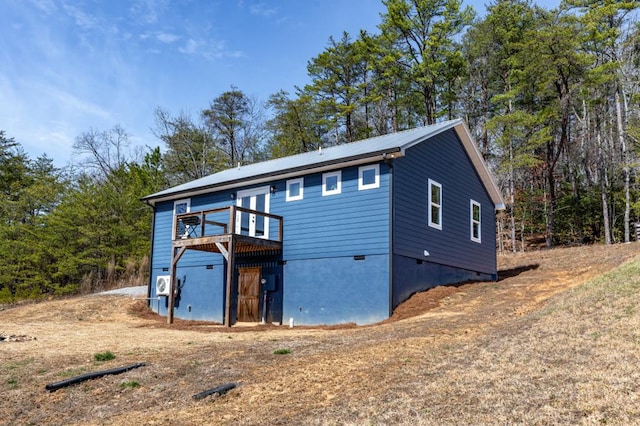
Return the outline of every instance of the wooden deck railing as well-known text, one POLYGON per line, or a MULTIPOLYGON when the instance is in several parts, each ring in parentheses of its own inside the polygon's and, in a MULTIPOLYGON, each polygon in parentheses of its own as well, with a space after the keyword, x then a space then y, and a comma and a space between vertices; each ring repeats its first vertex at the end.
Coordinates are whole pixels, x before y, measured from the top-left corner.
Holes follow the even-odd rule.
POLYGON ((283 234, 283 217, 263 212, 232 205, 226 207, 181 214, 176 216, 174 234, 176 240, 182 239, 197 238, 228 234, 239 234, 248 235, 247 229, 238 229, 238 223, 242 224, 242 214, 249 214, 248 221, 252 219, 257 223, 257 218, 264 218, 262 222, 264 227, 263 231, 266 236, 255 236, 259 238, 282 242, 283 234))

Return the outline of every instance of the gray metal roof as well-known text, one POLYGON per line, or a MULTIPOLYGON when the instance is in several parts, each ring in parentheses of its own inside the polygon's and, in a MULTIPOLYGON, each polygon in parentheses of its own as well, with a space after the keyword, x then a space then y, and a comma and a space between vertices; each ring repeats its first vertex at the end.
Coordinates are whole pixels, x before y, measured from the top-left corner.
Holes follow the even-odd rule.
POLYGON ((290 176, 305 174, 314 169, 325 168, 333 165, 338 167, 342 164, 396 153, 400 156, 408 148, 448 129, 455 128, 473 162, 477 169, 485 184, 491 186, 488 190, 498 209, 504 203, 475 145, 471 140, 468 130, 462 121, 458 119, 385 135, 305 153, 232 168, 146 196, 142 199, 153 205, 158 201, 181 198, 216 190, 250 184, 284 175, 290 176))

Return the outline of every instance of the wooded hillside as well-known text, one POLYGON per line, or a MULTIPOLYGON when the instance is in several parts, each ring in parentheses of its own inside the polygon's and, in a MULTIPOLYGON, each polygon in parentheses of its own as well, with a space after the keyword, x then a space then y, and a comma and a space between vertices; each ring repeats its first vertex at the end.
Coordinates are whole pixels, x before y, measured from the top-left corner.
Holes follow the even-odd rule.
POLYGON ((0 302, 109 287, 122 280, 144 285, 150 241, 151 210, 138 200, 144 195, 236 165, 308 151, 459 117, 466 120, 509 205, 498 221, 500 251, 524 250, 532 241, 542 245, 622 242, 634 239, 634 224, 640 220, 637 141, 640 136, 640 27, 637 22, 639 1, 589 0, 565 0, 557 10, 545 10, 528 1, 495 0, 481 18, 458 0, 385 0, 377 33, 347 34, 329 38, 326 49, 308 61, 309 83, 292 94, 281 91, 264 100, 255 99, 235 87, 217 96, 195 116, 183 112, 175 116, 157 107, 154 133, 161 146, 143 151, 130 151, 127 131, 117 125, 105 131, 90 130, 78 136, 74 148, 82 163, 62 169, 56 168, 49 157, 29 158, 15 139, 0 130, 0 190, 4 201, 0 206, 0 302))

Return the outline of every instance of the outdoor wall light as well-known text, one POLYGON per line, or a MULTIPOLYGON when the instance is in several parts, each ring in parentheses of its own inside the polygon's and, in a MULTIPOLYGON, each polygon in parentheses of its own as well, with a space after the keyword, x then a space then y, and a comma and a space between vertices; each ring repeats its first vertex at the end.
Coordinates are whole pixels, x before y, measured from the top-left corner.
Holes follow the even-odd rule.
POLYGON ((271 185, 270 187, 270 191, 271 195, 275 195, 277 189, 275 185, 271 185))
POLYGON ((235 200, 236 199, 236 195, 235 193, 231 193, 230 196, 231 200, 235 200))

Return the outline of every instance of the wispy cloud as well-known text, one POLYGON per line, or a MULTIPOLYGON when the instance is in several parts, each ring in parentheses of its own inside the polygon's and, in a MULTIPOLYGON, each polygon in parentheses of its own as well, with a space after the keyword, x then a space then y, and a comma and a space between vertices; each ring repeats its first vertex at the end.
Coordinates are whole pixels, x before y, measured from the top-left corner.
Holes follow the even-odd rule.
POLYGON ((147 31, 139 35, 139 39, 144 41, 149 40, 154 40, 166 44, 171 44, 183 38, 183 36, 176 34, 168 32, 158 31, 147 31))
POLYGON ((177 50, 181 53, 192 56, 200 56, 208 60, 213 60, 225 57, 226 58, 237 58, 246 56, 241 50, 233 51, 227 50, 225 41, 221 40, 209 40, 188 38, 182 46, 177 50))
POLYGON ((183 46, 178 49, 182 53, 192 55, 198 53, 199 48, 202 43, 191 38, 189 38, 183 46))
POLYGON ((0 74, 0 97, 7 102, 0 103, 0 120, 10 136, 16 136, 17 141, 29 152, 32 159, 46 152, 57 157, 59 165, 71 157, 71 148, 76 136, 91 123, 98 124, 114 122, 110 112, 90 101, 84 100, 77 95, 38 80, 12 78, 11 80, 0 74))
POLYGON ((57 8, 53 0, 31 0, 31 3, 38 9, 43 12, 47 14, 51 14, 57 10, 57 8))
POLYGON ((36 91, 41 93, 43 102, 53 109, 54 108, 61 113, 70 115, 81 116, 88 116, 98 120, 113 121, 113 117, 109 111, 90 101, 84 100, 80 97, 70 92, 51 85, 38 82, 29 82, 30 86, 34 88, 36 91))
POLYGON ((160 19, 160 17, 168 5, 168 0, 135 0, 129 10, 132 15, 143 24, 149 25, 157 23, 160 19))
POLYGON ((95 16, 88 13, 73 5, 68 4, 64 4, 63 8, 68 15, 73 18, 76 24, 81 28, 87 30, 91 30, 95 28, 99 27, 98 20, 95 16))
MULTIPOLYGON (((265 95, 304 81, 306 60, 316 54, 313 40, 321 39, 318 49, 322 48, 328 34, 336 32, 338 4, 357 3, 364 13, 367 0, 335 0, 287 2, 268 0, 133 0, 121 1, 71 0, 0 0, 0 118, 0 127, 35 155, 46 151, 64 162, 71 157, 70 148, 76 136, 90 128, 107 129, 120 123, 143 144, 157 143, 149 131, 153 124, 153 108, 158 105, 197 110, 210 101, 209 97, 233 84, 245 91, 265 95), (303 32, 293 24, 298 21, 307 23, 303 32), (287 40, 288 49, 283 49, 283 40, 287 40), (292 25, 280 25, 284 19, 292 25)), ((361 14, 345 13, 345 21, 357 21, 361 14)))
POLYGON ((278 11, 277 8, 273 8, 268 6, 264 3, 254 3, 249 6, 249 10, 251 14, 264 17, 266 18, 270 18, 276 15, 278 11))
POLYGON ((251 15, 267 18, 271 18, 278 15, 278 8, 273 7, 269 5, 264 2, 259 2, 250 0, 248 1, 242 0, 238 0, 237 4, 240 9, 247 9, 251 15))
POLYGON ((166 43, 172 43, 182 38, 178 35, 170 33, 164 32, 160 32, 156 34, 156 39, 161 42, 166 43))

